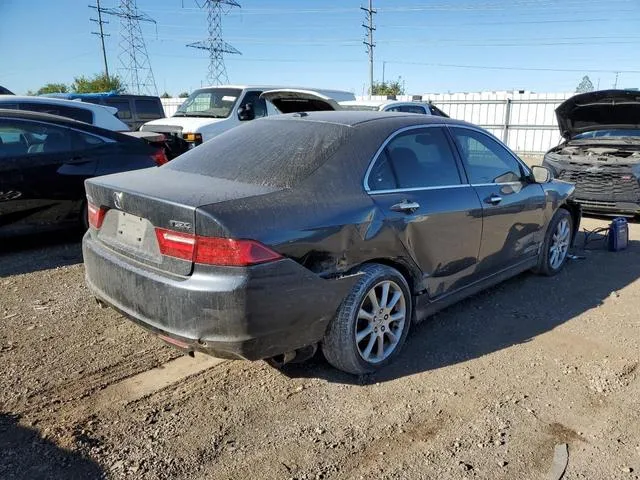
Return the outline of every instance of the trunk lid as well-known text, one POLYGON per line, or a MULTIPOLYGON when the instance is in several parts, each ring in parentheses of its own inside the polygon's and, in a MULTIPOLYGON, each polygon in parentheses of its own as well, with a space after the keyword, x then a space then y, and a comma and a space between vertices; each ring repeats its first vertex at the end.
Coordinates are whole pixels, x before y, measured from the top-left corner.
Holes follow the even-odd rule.
POLYGON ((640 91, 626 90, 605 90, 576 95, 562 103, 556 110, 556 116, 561 134, 565 139, 570 139, 579 134, 595 130, 612 129, 640 129, 640 91))
MULTIPOLYGON (((89 203, 106 211, 100 230, 92 229, 91 235, 104 245, 124 256, 167 273, 183 276, 191 274, 194 262, 161 254, 157 229, 173 232, 177 235, 197 235, 197 207, 273 192, 274 188, 247 184, 196 174, 160 168, 153 168, 89 179, 85 184, 89 203)), ((229 232, 210 215, 206 215, 208 235, 227 237, 229 232)))
POLYGON ((342 110, 341 106, 332 98, 314 91, 298 89, 274 89, 262 93, 260 97, 270 102, 283 114, 301 112, 342 110))

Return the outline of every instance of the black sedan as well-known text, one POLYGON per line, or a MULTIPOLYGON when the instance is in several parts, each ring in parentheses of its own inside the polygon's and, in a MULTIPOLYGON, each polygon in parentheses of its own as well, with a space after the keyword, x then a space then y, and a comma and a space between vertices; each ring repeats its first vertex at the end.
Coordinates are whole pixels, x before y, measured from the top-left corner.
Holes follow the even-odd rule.
POLYGON ((31 233, 45 229, 59 228, 70 225, 87 226, 87 207, 83 181, 94 176, 150 167, 167 163, 162 148, 154 147, 143 140, 62 117, 39 113, 11 110, 0 110, 0 236, 31 233))
POLYGON ((411 324, 460 299, 528 269, 551 276, 561 270, 580 220, 580 209, 572 200, 573 185, 550 179, 549 171, 541 166, 530 169, 493 136, 472 125, 446 118, 379 112, 316 112, 268 117, 227 132, 157 169, 101 177, 85 182, 91 210, 91 227, 82 240, 87 284, 98 299, 187 353, 196 350, 227 358, 267 359, 277 364, 309 357, 319 344, 327 360, 336 367, 355 374, 373 371, 388 363, 401 349, 411 324))

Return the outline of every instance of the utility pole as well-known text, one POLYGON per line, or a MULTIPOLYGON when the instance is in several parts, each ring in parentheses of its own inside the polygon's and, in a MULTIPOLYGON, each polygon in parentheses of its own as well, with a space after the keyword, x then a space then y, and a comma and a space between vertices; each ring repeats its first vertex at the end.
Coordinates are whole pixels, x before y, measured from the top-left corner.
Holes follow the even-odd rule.
POLYGON ((207 80, 210 85, 217 85, 229 83, 224 60, 224 54, 241 54, 241 52, 223 40, 222 35, 222 21, 223 7, 241 7, 235 0, 205 0, 204 5, 207 9, 208 37, 204 40, 186 45, 190 47, 209 51, 209 63, 207 80))
POLYGON ((362 25, 368 34, 363 42, 367 48, 365 49, 369 55, 369 83, 370 87, 369 91, 369 95, 373 94, 374 55, 375 44, 373 40, 373 31, 377 29, 373 26, 373 15, 378 12, 373 7, 373 0, 369 0, 368 4, 368 8, 364 7, 360 7, 366 14, 365 21, 367 22, 362 25))
POLYGON ((123 72, 122 79, 127 91, 131 93, 157 95, 157 87, 155 81, 141 28, 140 22, 144 22, 156 24, 154 20, 146 14, 138 10, 136 0, 120 0, 118 8, 110 8, 100 7, 98 1, 98 13, 114 16, 120 19, 120 51, 119 58, 121 66, 119 70, 123 72))
POLYGON ((110 22, 102 20, 102 14, 103 10, 100 6, 100 0, 96 0, 96 6, 90 5, 89 4, 89 8, 97 9, 98 19, 89 18, 92 21, 98 23, 100 32, 92 32, 92 34, 99 36, 101 41, 102 51, 104 63, 105 73, 108 83, 109 81, 109 73, 107 60, 105 46, 104 37, 110 35, 104 33, 103 29, 103 25, 110 22))
POLYGON ((382 84, 386 83, 385 82, 385 73, 386 61, 383 61, 382 64, 383 68, 382 69, 382 84))

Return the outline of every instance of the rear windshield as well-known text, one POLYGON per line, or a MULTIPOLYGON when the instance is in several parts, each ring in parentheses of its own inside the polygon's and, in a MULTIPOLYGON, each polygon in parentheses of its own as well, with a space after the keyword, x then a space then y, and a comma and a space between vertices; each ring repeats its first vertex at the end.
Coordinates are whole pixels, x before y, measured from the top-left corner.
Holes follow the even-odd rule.
POLYGON ((347 140, 350 130, 348 126, 305 120, 266 119, 252 121, 246 124, 232 129, 173 160, 163 168, 167 168, 245 183, 268 186, 276 188, 290 188, 300 183, 329 159, 334 152, 347 140))
POLYGON ((83 108, 77 108, 54 104, 38 103, 25 103, 21 102, 19 108, 21 110, 25 110, 61 116, 87 123, 93 123, 93 114, 90 110, 83 108))

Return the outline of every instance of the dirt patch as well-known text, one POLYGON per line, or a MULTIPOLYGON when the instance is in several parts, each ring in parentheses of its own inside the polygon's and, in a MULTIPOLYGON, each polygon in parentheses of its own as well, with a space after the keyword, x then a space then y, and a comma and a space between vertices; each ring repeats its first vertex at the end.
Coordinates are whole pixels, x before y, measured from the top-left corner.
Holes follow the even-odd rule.
MULTIPOLYGON (((358 378, 333 370, 319 355, 309 362, 277 371, 262 362, 222 362, 210 358, 186 358, 111 310, 98 308, 83 284, 83 269, 76 240, 48 247, 34 245, 0 254, 0 478, 221 479, 253 478, 268 479, 432 479, 545 479, 557 442, 569 444, 569 464, 564 479, 631 479, 640 471, 640 383, 637 372, 640 341, 640 227, 631 224, 632 248, 616 254, 598 250, 584 252, 585 259, 573 261, 554 279, 525 274, 441 312, 413 330, 399 360, 381 373, 358 378)), ((605 223, 587 219, 589 229, 605 223)))

